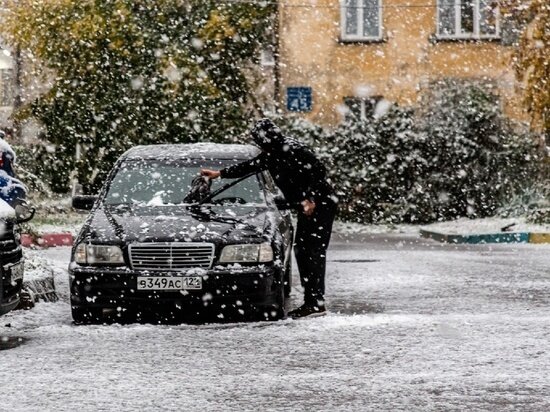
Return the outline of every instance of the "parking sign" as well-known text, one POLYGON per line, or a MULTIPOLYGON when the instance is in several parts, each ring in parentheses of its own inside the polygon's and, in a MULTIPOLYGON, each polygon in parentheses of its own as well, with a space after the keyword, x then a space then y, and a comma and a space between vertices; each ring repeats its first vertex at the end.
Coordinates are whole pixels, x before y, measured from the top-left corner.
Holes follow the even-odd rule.
POLYGON ((310 112, 312 109, 312 87, 287 87, 287 110, 293 112, 310 112))

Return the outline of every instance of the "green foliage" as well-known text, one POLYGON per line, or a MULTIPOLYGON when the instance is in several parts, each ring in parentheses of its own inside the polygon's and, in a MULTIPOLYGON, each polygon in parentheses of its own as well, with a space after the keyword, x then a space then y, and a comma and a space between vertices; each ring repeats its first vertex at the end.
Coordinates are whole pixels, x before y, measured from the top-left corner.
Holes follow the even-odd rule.
POLYGON ((537 177, 541 156, 532 135, 516 129, 500 112, 498 98, 480 86, 449 82, 432 86, 432 91, 424 103, 422 113, 393 106, 382 118, 365 121, 351 120, 332 131, 322 131, 312 126, 303 127, 293 122, 284 126, 290 135, 297 129, 310 136, 303 139, 314 146, 329 168, 329 173, 340 200, 340 213, 342 218, 363 222, 402 222, 421 223, 454 218, 461 216, 480 217, 494 215, 501 203, 537 177))
POLYGON ((15 166, 15 171, 18 178, 25 183, 29 190, 29 196, 38 193, 47 196, 51 195, 50 186, 51 179, 55 176, 55 171, 59 169, 59 165, 55 161, 54 157, 47 150, 44 146, 32 146, 14 146, 13 148, 17 154, 17 162, 15 166))
POLYGON ((539 183, 525 188, 517 193, 506 201, 504 205, 499 209, 498 214, 504 217, 511 217, 526 216, 528 220, 534 223, 543 223, 550 224, 550 184, 545 184, 539 183))
POLYGON ((87 192, 96 190, 117 157, 135 144, 193 142, 204 140, 223 141, 243 132, 247 127, 251 77, 245 72, 255 58, 270 29, 272 6, 224 3, 211 0, 172 1, 168 0, 81 0, 26 0, 12 3, 5 30, 11 40, 38 61, 53 83, 50 90, 28 105, 19 115, 22 119, 34 117, 45 126, 45 139, 51 144, 58 168, 53 185, 56 191, 67 190, 70 176, 75 176, 87 192), (76 156, 78 144, 80 157, 76 156))
POLYGON ((504 217, 512 217, 525 216, 529 222, 544 224, 550 224, 550 158, 546 157, 541 169, 538 179, 531 184, 520 188, 513 196, 509 197, 499 209, 498 214, 504 217))

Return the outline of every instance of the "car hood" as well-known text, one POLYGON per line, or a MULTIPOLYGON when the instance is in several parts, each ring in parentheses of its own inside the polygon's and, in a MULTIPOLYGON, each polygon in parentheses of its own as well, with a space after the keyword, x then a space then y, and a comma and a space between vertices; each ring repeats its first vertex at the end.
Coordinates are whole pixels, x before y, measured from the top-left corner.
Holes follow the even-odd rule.
POLYGON ((273 229, 268 218, 269 210, 265 207, 247 207, 217 208, 191 211, 181 207, 175 208, 154 208, 134 210, 117 210, 110 207, 100 207, 94 211, 83 231, 82 236, 92 241, 125 243, 138 242, 172 242, 176 241, 187 242, 224 242, 231 243, 248 240, 269 237, 273 229))

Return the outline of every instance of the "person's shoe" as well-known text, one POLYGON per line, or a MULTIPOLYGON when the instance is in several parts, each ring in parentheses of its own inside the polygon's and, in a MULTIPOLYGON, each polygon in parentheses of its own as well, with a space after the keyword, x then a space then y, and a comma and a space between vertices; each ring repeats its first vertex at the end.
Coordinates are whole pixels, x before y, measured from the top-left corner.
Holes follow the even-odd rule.
POLYGON ((326 309, 324 305, 316 305, 304 304, 298 308, 288 312, 288 317, 294 319, 298 319, 306 317, 317 317, 326 315, 326 309))

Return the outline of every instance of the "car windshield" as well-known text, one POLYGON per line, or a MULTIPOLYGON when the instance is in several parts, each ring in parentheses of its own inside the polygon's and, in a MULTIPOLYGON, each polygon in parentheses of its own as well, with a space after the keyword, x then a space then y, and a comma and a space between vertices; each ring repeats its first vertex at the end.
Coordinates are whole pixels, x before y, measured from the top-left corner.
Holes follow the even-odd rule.
MULTIPOLYGON (((218 169, 232 163, 222 162, 204 162, 200 164, 185 164, 173 162, 145 161, 128 161, 123 163, 110 183, 104 201, 108 205, 119 205, 123 204, 154 207, 159 206, 167 206, 191 204, 186 198, 192 187, 193 180, 200 175, 200 169, 204 167, 218 169)), ((258 176, 252 175, 220 193, 210 200, 207 204, 226 204, 233 203, 252 206, 265 205, 265 197, 258 176)), ((212 181, 211 192, 231 182, 231 179, 216 179, 212 181)))

